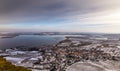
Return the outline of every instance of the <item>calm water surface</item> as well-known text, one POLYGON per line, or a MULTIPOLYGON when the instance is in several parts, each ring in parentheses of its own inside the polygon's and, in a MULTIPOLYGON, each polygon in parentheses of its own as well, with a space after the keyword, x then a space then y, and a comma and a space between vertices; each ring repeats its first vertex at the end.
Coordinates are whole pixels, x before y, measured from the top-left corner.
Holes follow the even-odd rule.
POLYGON ((60 41, 66 38, 65 37, 64 35, 21 35, 13 38, 0 38, 0 49, 13 48, 19 46, 36 47, 38 47, 46 45, 54 45, 60 41))

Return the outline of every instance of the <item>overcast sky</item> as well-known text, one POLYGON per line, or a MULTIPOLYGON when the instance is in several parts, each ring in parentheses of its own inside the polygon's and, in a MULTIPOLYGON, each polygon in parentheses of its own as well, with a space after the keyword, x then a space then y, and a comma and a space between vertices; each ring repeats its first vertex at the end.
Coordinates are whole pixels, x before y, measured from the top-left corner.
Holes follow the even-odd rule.
POLYGON ((0 31, 5 32, 44 32, 92 32, 113 33, 120 33, 120 0, 0 0, 0 31))

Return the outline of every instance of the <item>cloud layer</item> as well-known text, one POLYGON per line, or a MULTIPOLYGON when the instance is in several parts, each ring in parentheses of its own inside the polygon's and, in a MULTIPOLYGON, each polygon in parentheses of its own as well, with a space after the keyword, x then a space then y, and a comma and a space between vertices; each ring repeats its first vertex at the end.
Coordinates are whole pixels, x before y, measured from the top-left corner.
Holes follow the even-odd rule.
POLYGON ((22 31, 26 29, 37 31, 48 31, 48 29, 51 31, 55 31, 80 32, 103 32, 104 29, 104 32, 119 33, 120 33, 118 26, 120 27, 120 7, 120 0, 103 0, 105 1, 97 0, 33 0, 0 0, 0 29, 2 30, 6 30, 11 29, 12 31, 15 29, 20 30, 18 31, 22 30, 22 31), (25 26, 25 27, 23 26, 24 24, 25 26))

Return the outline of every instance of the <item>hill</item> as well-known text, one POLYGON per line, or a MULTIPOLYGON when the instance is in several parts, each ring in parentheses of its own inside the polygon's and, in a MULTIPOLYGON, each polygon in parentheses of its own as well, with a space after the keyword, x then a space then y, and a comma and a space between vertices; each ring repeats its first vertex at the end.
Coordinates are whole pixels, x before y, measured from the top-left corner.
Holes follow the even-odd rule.
POLYGON ((16 66, 9 62, 4 59, 5 58, 0 57, 0 71, 32 71, 28 69, 20 66, 16 66))

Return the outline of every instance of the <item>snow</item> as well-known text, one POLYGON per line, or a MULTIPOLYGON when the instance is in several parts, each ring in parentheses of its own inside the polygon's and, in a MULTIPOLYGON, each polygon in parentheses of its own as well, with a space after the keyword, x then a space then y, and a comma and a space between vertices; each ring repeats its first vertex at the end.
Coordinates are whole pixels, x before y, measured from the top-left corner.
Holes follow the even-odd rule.
POLYGON ((11 62, 14 62, 19 63, 25 59, 23 58, 11 57, 4 57, 5 59, 11 62))
POLYGON ((109 61, 105 61, 93 62, 89 61, 83 62, 79 62, 72 65, 68 67, 66 71, 119 71, 120 69, 119 65, 120 67, 120 61, 111 61, 107 60, 109 61))
POLYGON ((38 53, 38 51, 32 51, 29 53, 38 53))
POLYGON ((36 60, 37 62, 38 58, 32 58, 29 60, 36 60))
POLYGON ((25 52, 23 51, 16 51, 9 53, 12 55, 22 54, 25 54, 25 52))
POLYGON ((10 54, 4 53, 0 53, 0 56, 8 56, 10 54))
POLYGON ((117 46, 117 48, 120 48, 120 46, 117 46))

